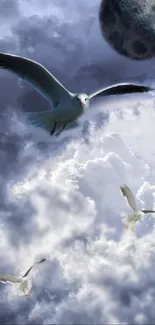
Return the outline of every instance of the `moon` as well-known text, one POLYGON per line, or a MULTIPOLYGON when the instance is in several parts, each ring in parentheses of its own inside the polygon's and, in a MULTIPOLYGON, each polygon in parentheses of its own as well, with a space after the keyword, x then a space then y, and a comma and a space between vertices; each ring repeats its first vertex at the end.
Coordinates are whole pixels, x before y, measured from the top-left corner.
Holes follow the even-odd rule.
POLYGON ((125 56, 131 59, 138 60, 144 60, 149 59, 155 56, 155 0, 102 0, 100 5, 99 14, 100 29, 105 40, 109 43, 112 48, 120 54, 125 56))

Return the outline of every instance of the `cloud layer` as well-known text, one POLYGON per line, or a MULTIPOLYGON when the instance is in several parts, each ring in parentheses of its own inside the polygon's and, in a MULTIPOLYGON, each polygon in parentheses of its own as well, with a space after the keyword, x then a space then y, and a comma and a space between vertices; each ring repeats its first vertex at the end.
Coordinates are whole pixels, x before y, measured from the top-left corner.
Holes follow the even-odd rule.
MULTIPOLYGON (((106 100, 91 109, 82 121, 83 125, 77 130, 65 132, 59 139, 51 138, 44 132, 29 125, 25 120, 23 110, 40 110, 48 105, 31 87, 24 84, 9 73, 0 71, 1 80, 0 145, 0 201, 1 205, 0 218, 0 272, 21 275, 36 261, 44 256, 48 257, 48 262, 37 266, 32 273, 33 292, 29 298, 19 296, 16 287, 0 283, 1 298, 0 303, 0 319, 2 323, 29 324, 104 324, 139 324, 154 323, 155 318, 154 309, 154 252, 155 242, 153 216, 147 216, 137 227, 137 236, 134 237, 124 229, 121 217, 122 212, 130 211, 118 187, 125 182, 131 187, 137 198, 138 205, 142 208, 154 208, 155 185, 154 159, 154 98, 144 96, 129 102, 129 98, 120 100, 106 100)), ((66 1, 66 8, 61 1, 46 1, 46 6, 35 0, 19 2, 2 1, 0 21, 1 28, 0 37, 1 50, 24 55, 44 63, 68 87, 75 91, 90 91, 114 81, 126 80, 130 77, 140 80, 154 61, 137 64, 115 54, 104 42, 100 34, 97 19, 98 1, 85 2, 79 0, 75 2, 66 1)))
POLYGON ((136 195, 138 204, 142 208, 154 208, 155 185, 154 160, 154 147, 150 140, 153 138, 155 113, 153 106, 155 101, 151 98, 143 102, 117 102, 116 110, 111 112, 109 103, 106 108, 110 110, 109 121, 103 126, 96 129, 97 119, 90 121, 89 142, 79 135, 74 139, 69 141, 65 136, 63 146, 55 142, 55 148, 45 135, 44 141, 46 148, 42 157, 42 149, 38 148, 39 139, 42 135, 42 131, 31 130, 23 120, 17 119, 16 129, 22 128, 26 138, 21 139, 23 146, 18 157, 16 155, 16 167, 20 174, 14 177, 10 171, 4 188, 4 199, 1 211, 1 248, 0 252, 1 266, 1 273, 23 274, 27 268, 41 257, 45 256, 49 258, 48 262, 37 267, 32 273, 33 293, 29 298, 21 297, 13 286, 0 284, 1 296, 0 318, 7 324, 8 319, 13 319, 16 324, 48 324, 52 323, 63 324, 79 324, 109 323, 126 324, 133 323, 140 324, 153 323, 155 315, 153 311, 154 289, 154 220, 153 216, 147 216, 137 227, 137 237, 124 230, 121 213, 131 211, 120 192, 119 187, 122 183, 127 183, 136 195), (140 107, 140 113, 135 116, 135 110, 140 107), (31 133, 31 142, 28 137, 31 133))

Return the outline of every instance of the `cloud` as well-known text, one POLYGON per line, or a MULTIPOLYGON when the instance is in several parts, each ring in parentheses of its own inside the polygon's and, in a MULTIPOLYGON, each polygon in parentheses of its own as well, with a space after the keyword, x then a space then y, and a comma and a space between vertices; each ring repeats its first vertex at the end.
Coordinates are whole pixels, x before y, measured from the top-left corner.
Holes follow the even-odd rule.
POLYGON ((48 143, 48 135, 43 138, 45 149, 42 157, 42 150, 38 149, 39 131, 31 130, 26 122, 17 120, 16 129, 18 139, 19 127, 23 127, 23 149, 16 160, 16 167, 20 173, 19 178, 11 173, 7 175, 7 186, 5 190, 5 203, 1 212, 1 273, 23 274, 25 270, 42 256, 47 256, 50 261, 37 267, 32 273, 33 293, 29 298, 20 297, 11 285, 0 284, 2 298, 0 312, 1 318, 5 323, 10 319, 14 319, 16 324, 58 323, 67 324, 110 323, 125 324, 133 323, 140 324, 153 323, 155 315, 153 311, 154 291, 154 251, 155 243, 153 215, 146 217, 137 227, 137 238, 125 231, 121 218, 121 213, 131 211, 119 190, 121 184, 126 183, 130 186, 137 197, 138 204, 142 207, 153 208, 155 192, 154 179, 154 147, 148 144, 154 133, 154 101, 152 98, 143 103, 139 101, 140 115, 135 115, 134 111, 138 104, 127 101, 125 105, 119 102, 115 105, 115 111, 111 111, 110 103, 106 106, 109 111, 109 121, 100 128, 95 127, 96 119, 92 122, 94 126, 89 133, 89 144, 79 133, 75 139, 69 141, 64 139, 63 145, 60 150, 58 141, 48 143), (41 154, 40 161, 35 157, 41 154), (22 171, 22 163, 26 167, 22 171), (31 141, 28 136, 31 132, 31 141), (143 145, 139 146, 139 140, 143 145))
MULTIPOLYGON (((81 128, 64 134, 59 139, 51 138, 44 132, 29 125, 25 120, 22 110, 46 108, 47 103, 28 85, 24 86, 16 77, 1 70, 0 152, 0 201, 1 205, 0 218, 0 273, 23 274, 39 257, 47 256, 50 261, 35 268, 32 274, 33 292, 29 298, 19 297, 14 286, 1 284, 0 318, 3 323, 30 324, 92 324, 96 323, 103 324, 139 324, 154 323, 154 254, 155 242, 153 216, 146 216, 137 226, 137 238, 125 231, 121 218, 121 213, 130 211, 119 189, 120 184, 127 183, 136 195, 138 205, 143 208, 154 208, 155 186, 154 159, 154 99, 144 96, 130 101, 128 96, 121 99, 106 100, 94 106, 83 119, 81 128)), ((137 63, 119 57, 107 46, 100 35, 96 16, 99 2, 90 1, 89 8, 86 2, 66 2, 65 8, 62 1, 46 1, 46 7, 40 2, 33 0, 31 4, 27 1, 13 2, 14 8, 7 14, 9 18, 0 35, 1 50, 28 56, 44 64, 68 87, 75 91, 84 89, 88 92, 111 82, 136 77, 138 81, 154 61, 137 63)))
MULTIPOLYGON (((53 1, 51 6, 51 1, 46 1, 43 6, 42 1, 32 1, 15 1, 10 5, 6 2, 1 4, 2 8, 0 16, 0 41, 1 51, 23 55, 38 61, 46 66, 67 87, 74 92, 83 91, 90 92, 114 82, 134 80, 139 81, 143 78, 145 83, 148 72, 154 74, 152 70, 154 59, 144 62, 132 61, 126 58, 120 56, 110 48, 103 38, 99 28, 98 13, 100 2, 99 0, 89 2, 89 6, 86 2, 79 0, 75 3, 66 2, 64 7, 62 1, 53 1), (3 19, 5 12, 10 19, 3 19)), ((27 110, 25 103, 29 98, 39 110, 47 107, 48 103, 44 100, 40 100, 40 95, 30 86, 25 83, 20 83, 17 77, 8 72, 1 70, 0 74, 1 82, 1 102, 3 107, 11 104, 19 105, 23 110, 27 110)))

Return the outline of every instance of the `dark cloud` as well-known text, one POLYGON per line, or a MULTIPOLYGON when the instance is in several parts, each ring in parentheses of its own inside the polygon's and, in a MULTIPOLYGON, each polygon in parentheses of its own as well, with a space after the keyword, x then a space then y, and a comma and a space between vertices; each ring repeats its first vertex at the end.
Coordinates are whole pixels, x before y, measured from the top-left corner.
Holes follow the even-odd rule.
MULTIPOLYGON (((149 137, 150 131, 154 134, 154 117, 151 103, 149 108, 153 115, 143 115, 138 119, 139 129, 132 113, 130 119, 125 121, 126 110, 122 112, 122 106, 126 107, 127 103, 117 105, 122 113, 122 119, 117 116, 113 123, 108 102, 104 102, 105 112, 95 106, 94 120, 96 124, 86 115, 82 131, 82 140, 80 131, 74 131, 75 140, 71 141, 67 133, 59 139, 52 139, 44 132, 31 126, 26 121, 22 111, 27 111, 47 109, 49 104, 31 86, 19 81, 17 77, 5 71, 0 71, 0 203, 1 208, 0 215, 0 273, 18 274, 25 270, 41 255, 51 255, 51 259, 34 271, 33 284, 33 293, 28 299, 12 293, 10 285, 0 284, 1 299, 0 306, 0 320, 5 324, 33 324, 44 323, 81 324, 130 322, 139 324, 135 317, 141 317, 139 323, 143 323, 142 312, 147 322, 153 322, 155 316, 153 311, 154 291, 153 280, 149 274, 154 268, 153 259, 148 269, 148 279, 144 278, 145 268, 138 257, 136 262, 138 283, 134 285, 122 274, 125 268, 130 268, 130 261, 115 262, 119 248, 118 239, 125 246, 121 236, 123 228, 120 218, 121 209, 126 207, 120 199, 118 188, 121 181, 131 181, 136 191, 141 188, 140 200, 153 204, 154 187, 142 187, 142 174, 149 184, 154 184, 154 150, 149 137), (134 154, 141 143, 145 149, 137 153, 142 156, 141 163, 134 154), (106 132, 121 132, 121 138, 115 135, 106 136, 106 132), (109 273, 105 275, 105 267, 109 263, 109 273), (140 305, 140 300, 145 302, 144 306, 140 305), (147 293, 151 301, 147 303, 147 293), (135 300, 138 307, 134 307, 135 300), (115 268, 118 272, 115 277, 115 268)), ((2 51, 25 55, 43 64, 72 91, 84 90, 89 92, 112 82, 144 75, 154 61, 143 64, 136 64, 122 59, 106 47, 97 27, 96 17, 99 1, 82 2, 66 2, 65 7, 63 1, 34 1, 9 1, 1 2, 0 14, 10 19, 0 19, 0 46, 2 51)), ((137 245, 142 246, 141 256, 145 257, 145 250, 147 239, 154 247, 152 228, 148 239, 142 237, 140 245, 137 238, 137 245)), ((129 277, 133 278, 131 270, 129 277)), ((141 238, 143 233, 140 227, 141 238)))
MULTIPOLYGON (((0 42, 1 50, 4 51, 24 55, 38 61, 43 64, 60 79, 62 83, 72 91, 84 91, 88 92, 104 86, 112 82, 118 82, 119 80, 132 79, 145 73, 151 68, 154 61, 142 63, 133 62, 127 59, 122 58, 108 48, 100 34, 98 23, 96 21, 98 6, 90 4, 90 8, 87 8, 86 4, 81 5, 80 0, 76 6, 71 5, 70 9, 72 13, 70 19, 66 8, 62 7, 61 1, 53 4, 53 8, 47 0, 47 11, 43 14, 42 2, 39 5, 34 2, 31 4, 30 13, 24 11, 29 8, 26 2, 19 2, 20 8, 16 14, 17 18, 15 22, 11 16, 7 24, 7 28, 11 33, 4 33, 3 28, 1 31, 1 37, 0 42), (81 15, 87 9, 87 14, 84 19, 81 15), (61 14, 57 15, 58 11, 61 14)), ((4 84, 1 92, 1 99, 3 104, 3 96, 6 92, 3 88, 6 88, 6 83, 9 83, 7 89, 7 97, 4 101, 9 104, 13 102, 17 104, 20 96, 20 104, 26 100, 25 97, 29 97, 34 102, 34 106, 47 107, 47 102, 40 99, 40 95, 34 93, 37 92, 26 84, 22 90, 20 87, 17 78, 6 72, 1 72, 1 79, 4 84)), ((12 2, 12 6, 18 8, 17 2, 12 2)), ((14 11, 11 11, 13 16, 14 11)))
POLYGON ((9 20, 13 19, 19 15, 19 12, 18 1, 6 0, 2 0, 0 3, 0 19, 1 21, 3 20, 7 20, 5 19, 9 20))

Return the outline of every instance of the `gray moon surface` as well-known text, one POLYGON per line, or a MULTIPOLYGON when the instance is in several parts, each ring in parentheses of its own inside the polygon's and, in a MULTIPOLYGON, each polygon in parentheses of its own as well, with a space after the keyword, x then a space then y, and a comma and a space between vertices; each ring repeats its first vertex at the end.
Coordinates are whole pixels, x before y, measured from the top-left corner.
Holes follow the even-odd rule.
POLYGON ((125 56, 131 59, 138 60, 144 60, 149 59, 155 56, 155 0, 102 0, 100 5, 99 14, 99 19, 101 31, 105 39, 111 46, 115 50, 120 54, 125 56))

